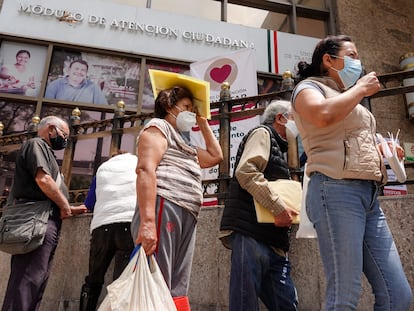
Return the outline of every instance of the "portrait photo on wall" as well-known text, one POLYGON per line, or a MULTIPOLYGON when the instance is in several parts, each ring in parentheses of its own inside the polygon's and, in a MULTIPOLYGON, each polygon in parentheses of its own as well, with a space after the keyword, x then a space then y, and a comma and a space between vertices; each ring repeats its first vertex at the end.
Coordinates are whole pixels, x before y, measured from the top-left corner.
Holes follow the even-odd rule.
POLYGON ((86 52, 63 49, 56 49, 53 53, 48 78, 47 85, 44 97, 62 100, 101 105, 110 105, 114 106, 120 100, 124 101, 127 109, 136 110, 138 97, 138 91, 140 63, 135 60, 86 52))
POLYGON ((47 47, 8 41, 2 41, 0 49, 0 93, 6 93, 38 97, 40 86, 41 86, 43 73, 45 66, 47 51, 47 47))

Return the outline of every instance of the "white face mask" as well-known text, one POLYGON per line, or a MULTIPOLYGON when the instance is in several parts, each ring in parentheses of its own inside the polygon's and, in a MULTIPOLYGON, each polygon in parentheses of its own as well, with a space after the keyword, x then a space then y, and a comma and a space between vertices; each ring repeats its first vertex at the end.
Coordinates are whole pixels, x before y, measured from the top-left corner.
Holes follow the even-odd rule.
POLYGON ((192 112, 183 110, 177 106, 174 106, 179 110, 180 110, 179 114, 177 116, 173 115, 175 114, 169 113, 176 118, 176 123, 177 129, 181 132, 189 132, 191 129, 196 123, 196 114, 192 112))
POLYGON ((178 129, 182 132, 186 132, 190 131, 192 127, 196 124, 196 114, 192 112, 188 111, 183 111, 179 113, 176 120, 176 125, 178 129))
POLYGON ((283 116, 286 120, 285 127, 287 131, 287 136, 289 136, 295 138, 298 136, 299 132, 296 125, 295 121, 288 117, 292 114, 290 113, 284 113, 283 116))
POLYGON ((291 120, 287 120, 287 123, 285 125, 287 131, 289 131, 292 136, 296 138, 298 136, 299 132, 297 127, 295 121, 291 120))

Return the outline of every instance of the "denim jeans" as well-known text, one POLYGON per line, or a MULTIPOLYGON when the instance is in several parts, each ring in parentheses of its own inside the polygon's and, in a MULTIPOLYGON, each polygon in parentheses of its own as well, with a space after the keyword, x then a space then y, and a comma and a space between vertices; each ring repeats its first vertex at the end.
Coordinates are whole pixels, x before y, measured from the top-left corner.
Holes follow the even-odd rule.
POLYGON ((255 311, 259 310, 259 303, 259 297, 270 311, 296 311, 298 305, 296 289, 290 276, 290 264, 287 257, 278 255, 269 245, 259 242, 248 236, 234 232, 230 238, 230 243, 232 248, 231 261, 230 289, 229 296, 229 311, 255 311))
POLYGON ((409 310, 412 298, 412 293, 401 263, 400 258, 384 215, 379 205, 377 198, 379 187, 375 182, 362 180, 338 180, 330 178, 320 173, 313 173, 310 179, 306 201, 307 213, 317 232, 320 252, 327 281, 326 298, 326 310, 344 311, 349 310, 356 310, 361 290, 362 271, 371 285, 375 298, 374 311, 400 311, 409 310))

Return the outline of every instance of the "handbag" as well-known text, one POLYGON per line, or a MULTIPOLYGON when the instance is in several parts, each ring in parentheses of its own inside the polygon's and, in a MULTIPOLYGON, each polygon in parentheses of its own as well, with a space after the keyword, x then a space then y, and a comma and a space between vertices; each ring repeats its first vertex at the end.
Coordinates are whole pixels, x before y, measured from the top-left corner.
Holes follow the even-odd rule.
POLYGON ((34 250, 43 244, 44 238, 46 233, 48 220, 50 215, 52 202, 49 199, 44 201, 38 201, 6 206, 3 211, 0 221, 0 251, 2 251, 13 255, 20 254, 24 254, 34 250))
MULTIPOLYGON (((49 200, 24 202, 26 203, 11 204, 15 201, 13 191, 14 186, 13 185, 5 207, 3 210, 0 220, 0 251, 2 251, 13 255, 29 253, 42 245, 44 240, 47 229, 48 221, 52 208, 52 201, 49 200)), ((62 179, 59 172, 56 181, 57 186, 60 187, 62 179)))
POLYGON ((159 267, 155 259, 154 255, 147 257, 143 248, 138 245, 134 250, 131 260, 118 279, 117 279, 107 286, 107 294, 97 311, 177 311, 175 304, 159 267))
MULTIPOLYGON (((306 197, 308 189, 309 177, 304 172, 303 178, 303 182, 302 203, 302 207, 300 213, 300 221, 298 229, 296 233, 296 238, 317 238, 317 234, 315 229, 311 221, 309 220, 306 209, 306 197)), ((305 172, 306 172, 307 164, 305 164, 304 171, 305 172)))

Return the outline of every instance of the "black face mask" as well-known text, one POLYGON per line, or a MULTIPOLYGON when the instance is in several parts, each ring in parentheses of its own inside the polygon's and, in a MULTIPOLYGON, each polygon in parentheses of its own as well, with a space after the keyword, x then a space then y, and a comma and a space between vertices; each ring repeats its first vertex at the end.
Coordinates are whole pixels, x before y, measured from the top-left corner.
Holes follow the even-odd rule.
POLYGON ((53 138, 49 136, 51 147, 54 150, 61 150, 66 148, 67 144, 67 139, 59 135, 59 134, 56 128, 55 128, 57 135, 57 136, 53 138))

